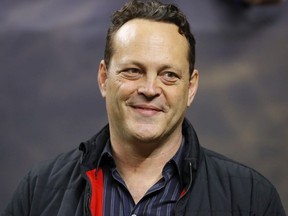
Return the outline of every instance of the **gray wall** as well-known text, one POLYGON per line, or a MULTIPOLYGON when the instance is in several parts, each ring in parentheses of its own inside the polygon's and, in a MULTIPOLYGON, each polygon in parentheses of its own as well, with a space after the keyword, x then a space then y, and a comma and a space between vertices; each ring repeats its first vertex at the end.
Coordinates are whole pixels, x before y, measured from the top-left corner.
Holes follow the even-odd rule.
MULTIPOLYGON (((99 62, 103 55, 104 40, 111 13, 125 1, 89 1, 63 0, 39 1, 17 1, 2 0, 0 10, 0 139, 1 155, 0 164, 1 176, 0 211, 5 207, 22 176, 34 165, 55 156, 59 153, 77 147, 80 142, 89 138, 107 122, 104 101, 99 94, 96 77, 99 62)), ((197 96, 187 115, 198 132, 200 141, 203 146, 217 151, 256 169, 269 179, 277 187, 287 212, 288 206, 287 172, 288 152, 287 71, 288 65, 287 57, 288 53, 288 22, 287 3, 278 6, 256 7, 243 10, 226 5, 219 0, 200 1, 196 0, 176 2, 187 13, 197 40, 197 67, 200 72, 200 88, 197 96)))

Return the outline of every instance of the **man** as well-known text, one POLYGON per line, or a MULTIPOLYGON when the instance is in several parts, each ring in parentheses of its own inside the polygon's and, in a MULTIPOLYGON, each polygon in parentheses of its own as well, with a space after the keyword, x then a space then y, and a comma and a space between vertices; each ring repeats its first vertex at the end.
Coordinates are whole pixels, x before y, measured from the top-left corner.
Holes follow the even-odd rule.
POLYGON ((109 124, 88 141, 80 145, 81 152, 75 150, 61 155, 49 162, 45 163, 30 171, 19 186, 14 196, 3 215, 21 216, 28 215, 93 215, 121 216, 136 215, 191 215, 195 216, 206 215, 285 215, 278 194, 273 186, 263 177, 252 169, 205 149, 199 145, 197 137, 190 123, 185 118, 186 109, 190 106, 197 91, 199 75, 195 67, 195 41, 185 17, 176 6, 152 1, 148 2, 132 1, 114 14, 111 26, 108 31, 104 59, 100 62, 98 81, 101 94, 105 98, 109 124))

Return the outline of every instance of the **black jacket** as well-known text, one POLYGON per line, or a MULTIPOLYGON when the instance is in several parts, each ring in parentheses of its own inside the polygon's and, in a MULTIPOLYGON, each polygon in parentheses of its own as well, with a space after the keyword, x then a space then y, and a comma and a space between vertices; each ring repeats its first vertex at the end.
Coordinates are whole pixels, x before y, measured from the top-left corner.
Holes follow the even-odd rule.
MULTIPOLYGON (((200 146, 196 135, 192 127, 189 122, 185 120, 183 124, 183 134, 188 145, 187 154, 185 158, 185 165, 182 170, 183 176, 183 180, 186 186, 186 193, 179 200, 176 205, 175 211, 175 215, 196 216, 261 216, 286 216, 278 194, 276 190, 268 180, 252 169, 206 149, 200 146)), ((2 214, 2 216, 71 216, 73 215, 82 216, 90 215, 91 185, 86 173, 95 168, 100 155, 109 137, 109 132, 108 125, 90 140, 80 145, 81 153, 78 149, 67 153, 62 154, 56 158, 33 169, 27 174, 18 187, 10 203, 2 214)))

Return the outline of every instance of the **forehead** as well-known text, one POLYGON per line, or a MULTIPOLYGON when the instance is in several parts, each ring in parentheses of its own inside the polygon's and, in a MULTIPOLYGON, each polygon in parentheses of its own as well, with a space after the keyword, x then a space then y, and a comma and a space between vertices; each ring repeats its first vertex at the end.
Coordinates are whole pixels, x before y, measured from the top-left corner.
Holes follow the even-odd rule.
POLYGON ((116 53, 120 51, 122 56, 131 52, 132 53, 140 55, 151 55, 159 57, 160 54, 162 58, 166 58, 173 61, 173 58, 183 58, 188 61, 188 56, 189 44, 185 36, 180 34, 178 28, 175 24, 153 21, 142 19, 133 19, 124 24, 115 34, 113 40, 113 44, 114 54, 118 54, 116 53))

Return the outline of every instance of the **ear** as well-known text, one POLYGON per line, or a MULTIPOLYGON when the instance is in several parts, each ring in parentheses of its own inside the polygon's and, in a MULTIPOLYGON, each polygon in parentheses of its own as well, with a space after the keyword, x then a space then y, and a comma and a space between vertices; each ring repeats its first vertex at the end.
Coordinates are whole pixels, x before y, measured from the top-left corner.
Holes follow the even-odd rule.
POLYGON ((99 67, 98 74, 98 84, 102 97, 106 98, 106 88, 107 74, 107 70, 104 60, 101 60, 99 67))
POLYGON ((191 75, 189 82, 189 90, 188 94, 187 107, 189 107, 191 105, 194 98, 196 94, 198 88, 198 84, 199 76, 198 70, 194 69, 193 73, 191 75))

